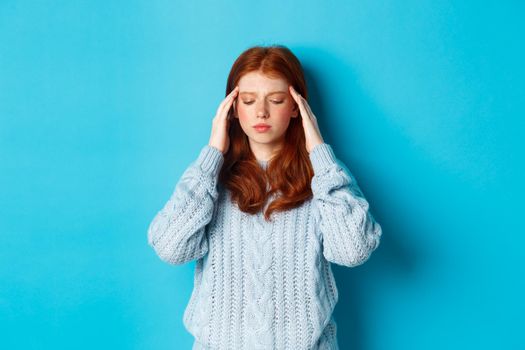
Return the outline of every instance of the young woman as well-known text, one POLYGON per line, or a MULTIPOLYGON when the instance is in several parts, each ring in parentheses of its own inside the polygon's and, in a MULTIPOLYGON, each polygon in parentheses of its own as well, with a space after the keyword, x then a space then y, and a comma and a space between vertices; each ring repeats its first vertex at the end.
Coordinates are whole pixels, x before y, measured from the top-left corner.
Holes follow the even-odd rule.
POLYGON ((379 244, 382 230, 370 212, 368 203, 348 168, 336 158, 330 145, 324 142, 315 117, 307 102, 307 89, 301 64, 294 54, 283 45, 258 46, 247 49, 234 62, 227 81, 226 97, 221 103, 213 120, 209 142, 181 176, 170 198, 151 223, 148 230, 148 241, 160 258, 171 264, 182 264, 196 259, 194 289, 183 316, 183 324, 195 338, 193 349, 338 349, 335 320, 332 313, 339 298, 330 263, 352 267, 364 263, 379 244))

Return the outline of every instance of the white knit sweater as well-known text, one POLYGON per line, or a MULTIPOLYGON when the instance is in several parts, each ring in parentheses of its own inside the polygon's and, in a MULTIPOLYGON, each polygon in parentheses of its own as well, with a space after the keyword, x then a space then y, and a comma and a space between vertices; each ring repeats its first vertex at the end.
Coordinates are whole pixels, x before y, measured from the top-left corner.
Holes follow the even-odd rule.
MULTIPOLYGON (((172 264, 180 264, 196 260, 193 292, 184 313, 183 322, 186 328, 195 338, 195 349, 338 349, 335 320, 332 314, 338 299, 338 292, 331 268, 330 263, 352 267, 364 263, 379 244, 382 230, 369 211, 369 205, 352 174, 335 156, 330 144, 322 143, 314 147, 309 155, 315 173, 311 183, 313 198, 294 209, 272 214, 273 222, 265 222, 262 212, 252 215, 242 212, 231 200, 230 193, 218 183, 218 175, 224 160, 222 152, 209 145, 203 147, 198 157, 184 172, 167 202, 154 218, 148 229, 148 242, 163 261, 172 264)), ((267 167, 267 161, 258 161, 262 167, 267 167)))

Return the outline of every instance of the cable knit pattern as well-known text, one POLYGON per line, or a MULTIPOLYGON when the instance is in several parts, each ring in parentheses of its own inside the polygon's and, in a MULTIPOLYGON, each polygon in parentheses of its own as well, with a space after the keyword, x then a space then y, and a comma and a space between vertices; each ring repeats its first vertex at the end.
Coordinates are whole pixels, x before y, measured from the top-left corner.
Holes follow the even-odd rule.
MULTIPOLYGON (((221 350, 226 349, 279 349, 338 350, 337 327, 333 314, 339 296, 330 263, 352 267, 364 263, 379 244, 382 231, 369 210, 369 205, 355 179, 345 166, 337 160, 330 145, 323 143, 314 147, 309 155, 315 173, 311 183, 313 198, 294 209, 272 214, 273 222, 265 222, 263 212, 253 215, 242 212, 231 200, 231 194, 218 183, 218 175, 224 160, 222 152, 209 145, 204 146, 196 160, 190 164, 179 180, 171 196, 149 225, 148 242, 163 261, 172 264, 182 264, 196 259, 193 291, 183 317, 184 326, 195 338, 193 349, 221 350)), ((267 167, 267 161, 258 161, 262 168, 267 167)))

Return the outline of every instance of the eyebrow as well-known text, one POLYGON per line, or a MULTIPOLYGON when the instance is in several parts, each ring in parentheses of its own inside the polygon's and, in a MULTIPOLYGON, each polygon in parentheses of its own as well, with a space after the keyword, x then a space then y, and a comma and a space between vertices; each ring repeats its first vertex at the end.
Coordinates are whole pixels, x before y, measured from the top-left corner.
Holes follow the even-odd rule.
MULTIPOLYGON (((268 92, 268 96, 276 94, 280 94, 281 93, 285 94, 288 92, 284 91, 274 91, 269 93, 268 92)), ((244 92, 240 92, 239 95, 245 94, 256 95, 258 94, 256 92, 242 91, 244 92)))

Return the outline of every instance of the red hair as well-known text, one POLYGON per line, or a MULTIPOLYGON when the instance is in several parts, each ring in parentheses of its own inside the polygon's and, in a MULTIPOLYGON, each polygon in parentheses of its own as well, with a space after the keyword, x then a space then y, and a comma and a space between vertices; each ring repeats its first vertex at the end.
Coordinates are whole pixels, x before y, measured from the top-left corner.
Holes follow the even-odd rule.
MULTIPOLYGON (((260 166, 250 148, 248 138, 242 129, 238 119, 233 117, 233 108, 229 110, 230 125, 229 130, 230 146, 224 157, 224 162, 219 175, 219 183, 230 191, 232 200, 243 212, 255 214, 264 209, 266 203, 271 195, 276 194, 276 199, 269 204, 264 214, 265 220, 271 221, 270 217, 273 211, 285 211, 299 206, 304 202, 312 197, 311 182, 314 173, 305 144, 305 137, 301 117, 291 118, 286 132, 283 146, 278 153, 270 159, 266 170, 260 166)), ((272 78, 282 78, 306 99, 308 94, 303 70, 300 62, 297 58, 287 47, 280 45, 272 46, 255 46, 246 50, 236 59, 229 73, 226 89, 226 96, 235 88, 242 76, 251 72, 258 71, 272 78)))

